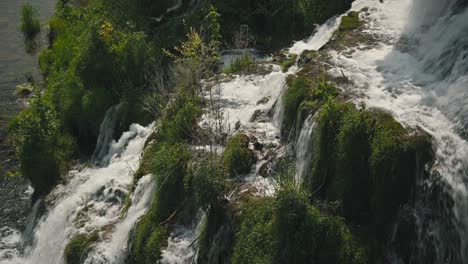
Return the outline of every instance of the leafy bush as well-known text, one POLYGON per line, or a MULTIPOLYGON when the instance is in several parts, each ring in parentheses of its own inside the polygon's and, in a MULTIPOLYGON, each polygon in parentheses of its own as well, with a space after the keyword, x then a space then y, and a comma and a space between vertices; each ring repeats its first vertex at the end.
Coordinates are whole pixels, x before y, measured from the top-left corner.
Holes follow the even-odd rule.
POLYGON ((33 8, 31 4, 26 3, 21 6, 21 18, 20 16, 21 23, 20 27, 22 31, 26 38, 32 39, 33 38, 40 32, 41 28, 40 22, 38 18, 38 14, 37 9, 33 8))
POLYGON ((90 234, 80 234, 73 237, 68 243, 65 248, 64 252, 64 256, 66 264, 78 264, 83 263, 91 249, 93 243, 99 239, 99 235, 95 232, 90 234))
POLYGON ((15 141, 17 148, 17 153, 21 166, 21 174, 28 179, 35 190, 34 196, 37 197, 47 194, 60 179, 60 172, 64 173, 68 169, 69 163, 69 158, 74 145, 72 139, 61 131, 60 123, 57 119, 57 115, 49 102, 39 92, 31 98, 29 107, 21 112, 10 124, 10 133, 15 141))
POLYGON ((237 177, 240 175, 249 173, 251 170, 255 162, 255 156, 249 148, 249 139, 247 135, 243 134, 237 134, 230 139, 227 144, 225 148, 223 153, 222 160, 224 166, 232 178, 237 177))

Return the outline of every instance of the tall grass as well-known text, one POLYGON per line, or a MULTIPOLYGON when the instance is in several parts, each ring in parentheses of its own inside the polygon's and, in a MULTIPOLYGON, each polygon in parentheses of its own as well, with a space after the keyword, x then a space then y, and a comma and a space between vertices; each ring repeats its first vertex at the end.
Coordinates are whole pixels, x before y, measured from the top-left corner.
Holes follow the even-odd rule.
POLYGON ((36 9, 31 6, 32 5, 27 3, 22 5, 21 10, 21 23, 20 28, 26 38, 33 38, 40 32, 41 28, 40 22, 38 18, 38 13, 36 9))

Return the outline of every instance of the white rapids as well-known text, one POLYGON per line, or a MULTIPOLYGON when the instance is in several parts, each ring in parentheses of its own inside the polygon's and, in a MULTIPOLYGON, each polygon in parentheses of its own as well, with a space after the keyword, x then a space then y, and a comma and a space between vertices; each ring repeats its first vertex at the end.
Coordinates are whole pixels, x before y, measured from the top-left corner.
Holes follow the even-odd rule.
MULTIPOLYGON (((68 184, 59 186, 50 194, 49 198, 53 204, 48 212, 39 222, 34 231, 34 241, 32 246, 24 250, 21 255, 10 256, 15 252, 9 251, 8 259, 0 260, 0 263, 20 264, 64 264, 63 252, 67 243, 74 235, 97 230, 103 238, 107 235, 104 226, 115 225, 116 232, 110 236, 113 241, 122 239, 114 239, 120 229, 129 230, 128 226, 132 226, 138 215, 142 213, 141 204, 135 200, 137 196, 143 196, 142 200, 146 200, 151 186, 148 177, 144 177, 137 188, 133 197, 135 205, 130 208, 126 218, 121 219, 120 215, 127 190, 131 187, 134 171, 138 165, 143 149, 146 140, 153 131, 151 126, 145 128, 137 124, 133 124, 128 132, 124 133, 118 142, 113 142, 110 147, 109 165, 104 167, 92 167, 70 172, 70 180, 68 184)), ((4 243, 15 243, 17 237, 14 231, 4 243)), ((112 246, 119 247, 121 243, 112 246)), ((127 233, 119 237, 125 237, 127 233)))
MULTIPOLYGON (((459 237, 449 235, 439 224, 431 223, 419 231, 420 241, 419 249, 429 251, 433 263, 468 263, 468 143, 465 138, 468 119, 468 89, 468 10, 463 1, 449 0, 445 1, 433 0, 388 0, 382 1, 356 0, 351 9, 358 11, 365 7, 366 31, 378 40, 372 47, 359 46, 343 52, 330 51, 335 68, 330 71, 331 75, 341 75, 341 69, 354 85, 357 93, 365 95, 362 99, 368 107, 376 107, 386 109, 405 126, 422 128, 432 136, 437 159, 434 168, 446 184, 445 188, 454 203, 452 210, 455 219, 439 219, 439 221, 453 222, 456 227, 459 237), (433 251, 426 243, 434 243, 433 251)), ((434 184, 428 181, 425 188, 429 188, 434 184)))

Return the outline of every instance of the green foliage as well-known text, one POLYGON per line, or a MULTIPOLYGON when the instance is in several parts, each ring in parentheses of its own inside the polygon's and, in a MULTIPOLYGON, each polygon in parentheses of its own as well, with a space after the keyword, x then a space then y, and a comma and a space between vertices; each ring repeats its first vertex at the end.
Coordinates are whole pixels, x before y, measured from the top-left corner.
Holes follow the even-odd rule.
POLYGON ((329 98, 333 98, 337 96, 337 91, 335 87, 328 83, 325 77, 320 77, 314 80, 312 80, 302 75, 297 76, 290 75, 287 79, 288 88, 283 97, 284 116, 282 126, 282 132, 285 133, 291 131, 295 126, 299 127, 298 121, 302 121, 300 117, 304 118, 308 115, 312 114, 329 98))
POLYGON ((236 234, 232 263, 308 263, 313 261, 319 263, 366 263, 366 258, 364 252, 355 242, 349 230, 340 218, 324 215, 308 203, 308 199, 305 193, 298 191, 291 187, 284 187, 279 192, 275 200, 265 199, 246 201, 239 210, 239 230, 236 234))
POLYGON ((251 170, 255 162, 255 156, 253 152, 249 149, 249 139, 247 135, 243 134, 237 134, 230 139, 227 144, 224 150, 222 158, 222 162, 229 174, 231 178, 237 177, 240 175, 249 173, 251 170))
POLYGON ((38 92, 30 99, 30 106, 19 114, 10 124, 10 133, 14 140, 17 147, 17 153, 21 166, 21 174, 28 179, 35 190, 36 197, 47 194, 60 178, 60 173, 67 171, 69 164, 69 157, 73 148, 73 143, 72 139, 61 131, 60 123, 57 119, 57 115, 49 101, 38 92))
POLYGON ((68 243, 65 248, 64 252, 64 256, 66 264, 78 264, 83 263, 87 256, 91 248, 93 243, 99 239, 99 235, 95 232, 89 234, 80 234, 73 237, 68 243))
POLYGON ((282 126, 284 130, 289 131, 293 127, 296 122, 297 117, 299 108, 301 104, 308 96, 312 88, 310 80, 302 76, 296 77, 292 76, 288 76, 287 82, 288 84, 288 88, 283 96, 282 100, 284 109, 284 113, 283 122, 282 126))
POLYGON ((341 22, 339 30, 342 31, 353 30, 357 28, 360 24, 359 13, 355 11, 351 11, 347 16, 343 16, 341 22))
POLYGON ((244 264, 250 263, 255 264, 266 263, 274 263, 275 250, 277 247, 273 238, 273 223, 274 201, 271 199, 253 199, 246 202, 241 206, 238 217, 240 222, 233 250, 232 261, 233 264, 241 263, 244 264))
POLYGON ((144 251, 145 261, 140 263, 157 263, 161 258, 161 250, 167 247, 168 239, 169 234, 166 228, 160 226, 156 226, 158 227, 155 227, 148 239, 144 248, 144 251))
POLYGON ((40 22, 38 18, 38 14, 37 9, 33 8, 31 4, 26 3, 21 6, 21 18, 20 16, 21 23, 20 28, 26 38, 32 39, 33 38, 40 32, 41 28, 40 22))
POLYGON ((254 69, 256 64, 255 63, 253 59, 247 53, 243 55, 235 58, 231 63, 228 68, 225 69, 225 73, 232 74, 248 73, 248 72, 253 70, 254 69))
POLYGON ((226 194, 228 187, 226 182, 227 174, 225 170, 221 165, 221 161, 216 157, 210 158, 206 157, 199 160, 192 166, 193 180, 193 186, 197 199, 198 206, 207 211, 211 208, 219 206, 222 199, 226 194))
POLYGON ((338 200, 342 202, 344 216, 352 221, 359 223, 373 223, 376 235, 382 242, 386 239, 398 210, 404 203, 408 202, 415 185, 417 176, 421 169, 417 164, 424 164, 432 160, 429 140, 427 136, 415 134, 411 136, 405 129, 388 114, 357 109, 352 104, 329 100, 320 110, 318 121, 318 134, 315 139, 315 147, 311 175, 306 178, 305 185, 309 191, 330 201, 338 200))
POLYGON ((264 49, 273 49, 289 45, 292 40, 303 37, 313 31, 315 24, 320 24, 330 17, 343 12, 351 7, 349 1, 341 0, 331 2, 323 0, 269 0, 265 1, 243 0, 228 0, 226 1, 216 1, 214 4, 221 15, 221 20, 223 38, 227 40, 232 39, 233 34, 240 25, 248 25, 256 36, 258 46, 264 49))
POLYGON ((297 57, 297 55, 295 54, 293 54, 286 58, 281 62, 282 71, 285 72, 287 72, 291 66, 292 66, 296 63, 297 57))

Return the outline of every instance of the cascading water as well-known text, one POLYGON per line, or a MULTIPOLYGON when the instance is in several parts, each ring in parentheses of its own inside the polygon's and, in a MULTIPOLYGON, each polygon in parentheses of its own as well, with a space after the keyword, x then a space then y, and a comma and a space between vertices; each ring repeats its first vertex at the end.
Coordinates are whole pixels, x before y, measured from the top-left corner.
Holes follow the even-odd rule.
POLYGON ((114 131, 119 114, 119 110, 122 108, 122 104, 113 106, 108 109, 102 122, 99 129, 99 134, 95 149, 92 158, 97 164, 103 161, 103 159, 108 153, 109 148, 111 145, 113 138, 114 131))
MULTIPOLYGON (((17 254, 12 256, 12 252, 7 252, 10 256, 0 261, 0 263, 17 263, 56 264, 63 263, 63 254, 65 245, 74 235, 83 233, 98 232, 102 241, 97 247, 97 251, 101 256, 105 256, 107 252, 111 252, 113 259, 119 259, 119 255, 125 246, 127 241, 126 237, 137 220, 147 209, 153 189, 150 176, 146 176, 141 179, 132 197, 132 205, 124 218, 121 217, 125 197, 132 182, 135 169, 138 165, 145 142, 153 130, 151 126, 145 128, 137 124, 133 124, 128 132, 124 133, 118 142, 113 142, 108 153, 109 165, 104 167, 92 167, 70 172, 71 179, 68 184, 59 186, 49 195, 48 201, 50 209, 38 223, 34 232, 34 242, 32 246, 24 250, 21 255, 17 254), (108 241, 113 245, 106 247, 108 241), (114 233, 108 235, 109 230, 114 233)), ((14 242, 16 235, 12 233, 10 241, 14 242)), ((98 263, 118 263, 112 261, 98 263)), ((110 127, 106 129, 114 129, 110 127)))
POLYGON ((416 225, 416 236, 419 243, 412 250, 408 263, 467 263, 468 259, 468 159, 468 145, 465 132, 468 114, 466 103, 468 99, 468 48, 468 11, 466 1, 390 0, 382 1, 356 0, 352 9, 358 11, 365 7, 366 28, 364 32, 376 40, 368 47, 361 46, 345 52, 331 51, 332 62, 336 67, 329 72, 340 77, 342 70, 355 86, 358 93, 366 95, 363 99, 368 107, 383 108, 391 112, 396 119, 406 126, 426 130, 432 137, 437 160, 430 179, 421 179, 417 192, 416 205, 409 210, 416 225))
POLYGON ((295 182, 296 186, 300 186, 302 182, 305 175, 310 167, 310 162, 313 156, 313 150, 311 149, 311 145, 313 141, 313 134, 316 127, 315 116, 310 115, 304 123, 299 136, 296 142, 296 163, 295 182))

